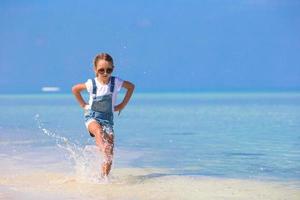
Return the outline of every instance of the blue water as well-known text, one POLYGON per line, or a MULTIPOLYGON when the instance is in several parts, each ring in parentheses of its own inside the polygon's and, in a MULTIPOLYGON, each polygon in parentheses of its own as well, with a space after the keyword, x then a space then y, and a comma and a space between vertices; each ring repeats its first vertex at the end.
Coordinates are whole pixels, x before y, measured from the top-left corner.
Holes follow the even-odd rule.
MULTIPOLYGON (((242 178, 290 180, 300 180, 300 93, 289 93, 157 93, 135 94, 132 100, 119 117, 115 115, 115 124, 116 148, 127 152, 125 156, 115 156, 115 167, 148 167, 167 168, 175 174, 242 178), (125 161, 132 154, 137 156, 125 161)), ((0 95, 0 151, 2 155, 13 151, 16 156, 23 149, 32 153, 48 147, 58 148, 56 139, 47 135, 41 128, 44 128, 59 136, 66 138, 72 143, 81 147, 94 143, 87 133, 83 121, 83 112, 72 95, 62 94, 41 94, 37 95, 0 95)), ((29 168, 31 163, 25 163, 29 168)), ((35 162, 40 162, 37 158, 35 162)))

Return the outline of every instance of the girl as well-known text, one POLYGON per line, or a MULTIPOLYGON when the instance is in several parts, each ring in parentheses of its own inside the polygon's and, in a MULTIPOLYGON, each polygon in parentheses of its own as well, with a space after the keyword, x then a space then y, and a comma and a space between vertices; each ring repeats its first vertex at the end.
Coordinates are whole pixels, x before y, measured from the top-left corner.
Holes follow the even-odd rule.
POLYGON ((108 53, 101 53, 96 56, 94 60, 94 69, 96 76, 94 79, 90 79, 85 83, 78 84, 72 87, 72 91, 80 105, 85 111, 84 117, 85 119, 85 124, 91 136, 96 138, 95 139, 96 144, 103 153, 102 177, 107 177, 111 169, 114 143, 113 120, 113 111, 118 111, 120 113, 125 107, 129 101, 134 90, 134 85, 128 81, 124 81, 120 78, 111 76, 114 69, 113 59, 108 53), (120 91, 122 87, 127 89, 125 96, 122 102, 115 106, 117 94, 120 91), (88 105, 82 97, 81 91, 86 89, 89 92, 90 96, 88 105))

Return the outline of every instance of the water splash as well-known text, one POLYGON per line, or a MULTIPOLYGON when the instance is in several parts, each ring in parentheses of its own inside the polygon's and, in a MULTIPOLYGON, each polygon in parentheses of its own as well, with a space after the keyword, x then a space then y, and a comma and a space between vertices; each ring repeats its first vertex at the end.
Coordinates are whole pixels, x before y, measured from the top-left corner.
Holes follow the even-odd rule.
POLYGON ((102 161, 102 157, 99 150, 97 146, 93 145, 87 145, 82 147, 69 140, 68 138, 61 136, 45 127, 45 126, 41 119, 39 114, 36 114, 34 118, 36 122, 39 129, 46 135, 52 138, 56 141, 56 146, 61 149, 62 149, 66 152, 68 157, 74 164, 74 169, 76 177, 76 181, 80 182, 97 183, 108 183, 108 180, 103 180, 100 175, 100 168, 102 161))

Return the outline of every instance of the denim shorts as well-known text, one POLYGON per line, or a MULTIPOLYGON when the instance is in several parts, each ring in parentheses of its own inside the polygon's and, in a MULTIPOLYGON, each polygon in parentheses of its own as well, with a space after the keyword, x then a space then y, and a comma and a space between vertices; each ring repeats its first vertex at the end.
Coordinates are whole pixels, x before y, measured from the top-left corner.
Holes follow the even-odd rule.
MULTIPOLYGON (((95 121, 98 122, 101 126, 104 132, 108 134, 113 134, 114 130, 113 129, 114 122, 113 124, 113 113, 102 113, 90 110, 86 110, 84 114, 84 118, 86 127, 88 130, 88 126, 91 122, 95 121)), ((93 134, 90 133, 90 134, 93 138, 93 134)))

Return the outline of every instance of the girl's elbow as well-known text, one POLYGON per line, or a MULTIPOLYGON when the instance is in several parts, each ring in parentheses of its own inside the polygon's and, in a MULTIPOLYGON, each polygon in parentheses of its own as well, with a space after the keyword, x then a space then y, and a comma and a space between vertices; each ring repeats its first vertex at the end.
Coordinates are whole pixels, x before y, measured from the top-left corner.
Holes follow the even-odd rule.
POLYGON ((133 91, 135 87, 136 86, 132 83, 128 81, 125 81, 122 86, 124 88, 128 90, 129 91, 133 91))
POLYGON ((73 94, 77 93, 78 91, 78 90, 76 86, 76 85, 72 87, 71 90, 73 94))
POLYGON ((72 90, 72 93, 75 94, 79 94, 82 90, 86 89, 85 84, 76 84, 78 85, 74 85, 71 90, 72 90))
POLYGON ((132 82, 131 84, 131 89, 134 90, 135 88, 135 86, 132 82))
POLYGON ((135 89, 135 85, 132 83, 130 84, 128 89, 132 91, 135 89))

